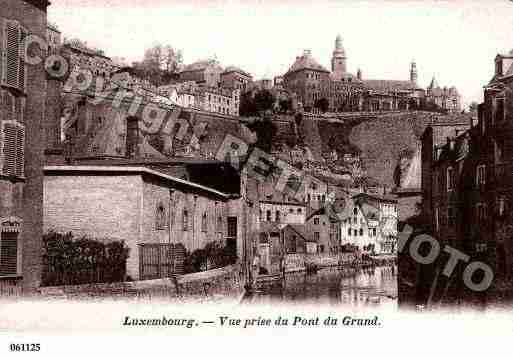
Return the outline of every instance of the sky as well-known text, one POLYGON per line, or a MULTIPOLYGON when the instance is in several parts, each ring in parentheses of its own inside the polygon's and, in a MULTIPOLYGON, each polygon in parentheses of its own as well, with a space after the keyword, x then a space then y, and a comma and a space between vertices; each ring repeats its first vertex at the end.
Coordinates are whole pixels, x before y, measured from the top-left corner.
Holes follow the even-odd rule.
POLYGON ((297 56, 307 49, 311 50, 312 56, 328 69, 337 34, 341 34, 348 59, 348 71, 354 73, 361 68, 364 79, 385 79, 408 80, 411 60, 416 61, 419 74, 419 85, 426 88, 434 75, 441 86, 456 86, 461 94, 464 106, 473 101, 482 102, 482 89, 493 76, 495 55, 513 50, 513 0, 450 0, 446 1, 424 0, 323 0, 317 1, 293 0, 201 0, 191 1, 177 0, 52 0, 47 19, 57 25, 65 38, 80 38, 90 45, 104 50, 107 56, 124 58, 130 63, 141 59, 145 49, 159 43, 182 50, 185 64, 215 56, 223 66, 235 65, 251 73, 255 79, 270 78, 285 73, 297 56))

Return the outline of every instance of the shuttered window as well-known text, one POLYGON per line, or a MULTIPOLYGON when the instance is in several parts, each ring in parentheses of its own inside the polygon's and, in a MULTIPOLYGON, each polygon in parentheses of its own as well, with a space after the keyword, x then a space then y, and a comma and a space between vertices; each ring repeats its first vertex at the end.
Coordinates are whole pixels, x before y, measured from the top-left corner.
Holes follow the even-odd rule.
POLYGON ((17 264, 18 242, 18 233, 14 232, 0 232, 0 276, 15 275, 17 274, 17 264))
POLYGON ((28 31, 21 26, 18 21, 10 20, 4 20, 3 35, 4 40, 2 46, 2 52, 3 56, 2 61, 2 81, 3 85, 15 88, 21 91, 25 91, 26 73, 26 66, 23 60, 24 56, 23 55, 24 50, 23 41, 28 35, 28 31))
POLYGON ((25 129, 23 125, 14 121, 2 121, 0 124, 0 174, 6 176, 24 177, 24 160, 25 138, 25 129))

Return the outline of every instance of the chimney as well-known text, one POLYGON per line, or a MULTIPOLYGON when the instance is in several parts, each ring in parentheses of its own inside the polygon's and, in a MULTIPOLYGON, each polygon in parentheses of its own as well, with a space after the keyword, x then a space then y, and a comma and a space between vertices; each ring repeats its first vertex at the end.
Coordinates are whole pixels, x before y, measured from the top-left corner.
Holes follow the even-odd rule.
POLYGON ((139 124, 138 118, 133 116, 129 116, 126 120, 126 151, 125 156, 128 158, 136 158, 139 154, 139 128, 138 124, 139 124))

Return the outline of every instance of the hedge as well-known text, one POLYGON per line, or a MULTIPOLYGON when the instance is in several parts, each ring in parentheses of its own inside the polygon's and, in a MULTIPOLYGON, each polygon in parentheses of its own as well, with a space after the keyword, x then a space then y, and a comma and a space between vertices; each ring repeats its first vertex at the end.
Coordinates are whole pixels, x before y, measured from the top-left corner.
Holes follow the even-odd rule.
POLYGON ((71 232, 63 234, 51 231, 43 235, 43 265, 42 286, 53 286, 119 282, 127 280, 126 275, 126 266, 129 250, 123 241, 93 239, 85 236, 75 237, 71 232))

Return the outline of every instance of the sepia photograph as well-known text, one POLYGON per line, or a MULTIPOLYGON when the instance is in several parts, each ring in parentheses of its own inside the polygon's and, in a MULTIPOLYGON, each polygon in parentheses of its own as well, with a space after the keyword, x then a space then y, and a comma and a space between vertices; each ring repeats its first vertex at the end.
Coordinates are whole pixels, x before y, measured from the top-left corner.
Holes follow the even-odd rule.
MULTIPOLYGON (((370 341, 385 348, 400 335, 413 339, 412 325, 419 326, 419 335, 454 336, 454 341, 482 334, 508 336, 513 332, 513 112, 513 1, 504 0, 345 0, 106 0, 0 0, 0 352, 11 358, 27 351, 64 358, 85 335, 103 333, 92 350, 100 350, 108 335, 120 335, 128 357, 161 335, 184 338, 182 355, 191 355, 186 347, 197 346, 195 336, 209 337, 207 343, 223 333, 240 337, 240 346, 254 346, 248 335, 269 336, 269 350, 284 350, 280 335, 292 334, 300 341, 343 338, 361 349, 370 341), (72 332, 66 351, 56 344, 72 332), (139 345, 130 339, 146 336, 139 345)), ((295 356, 325 355, 310 348, 300 351, 295 356)), ((154 356, 167 353, 161 342, 151 348, 154 356)), ((210 344, 197 349, 209 356, 210 344)), ((408 348, 419 350, 409 339, 408 348)))

